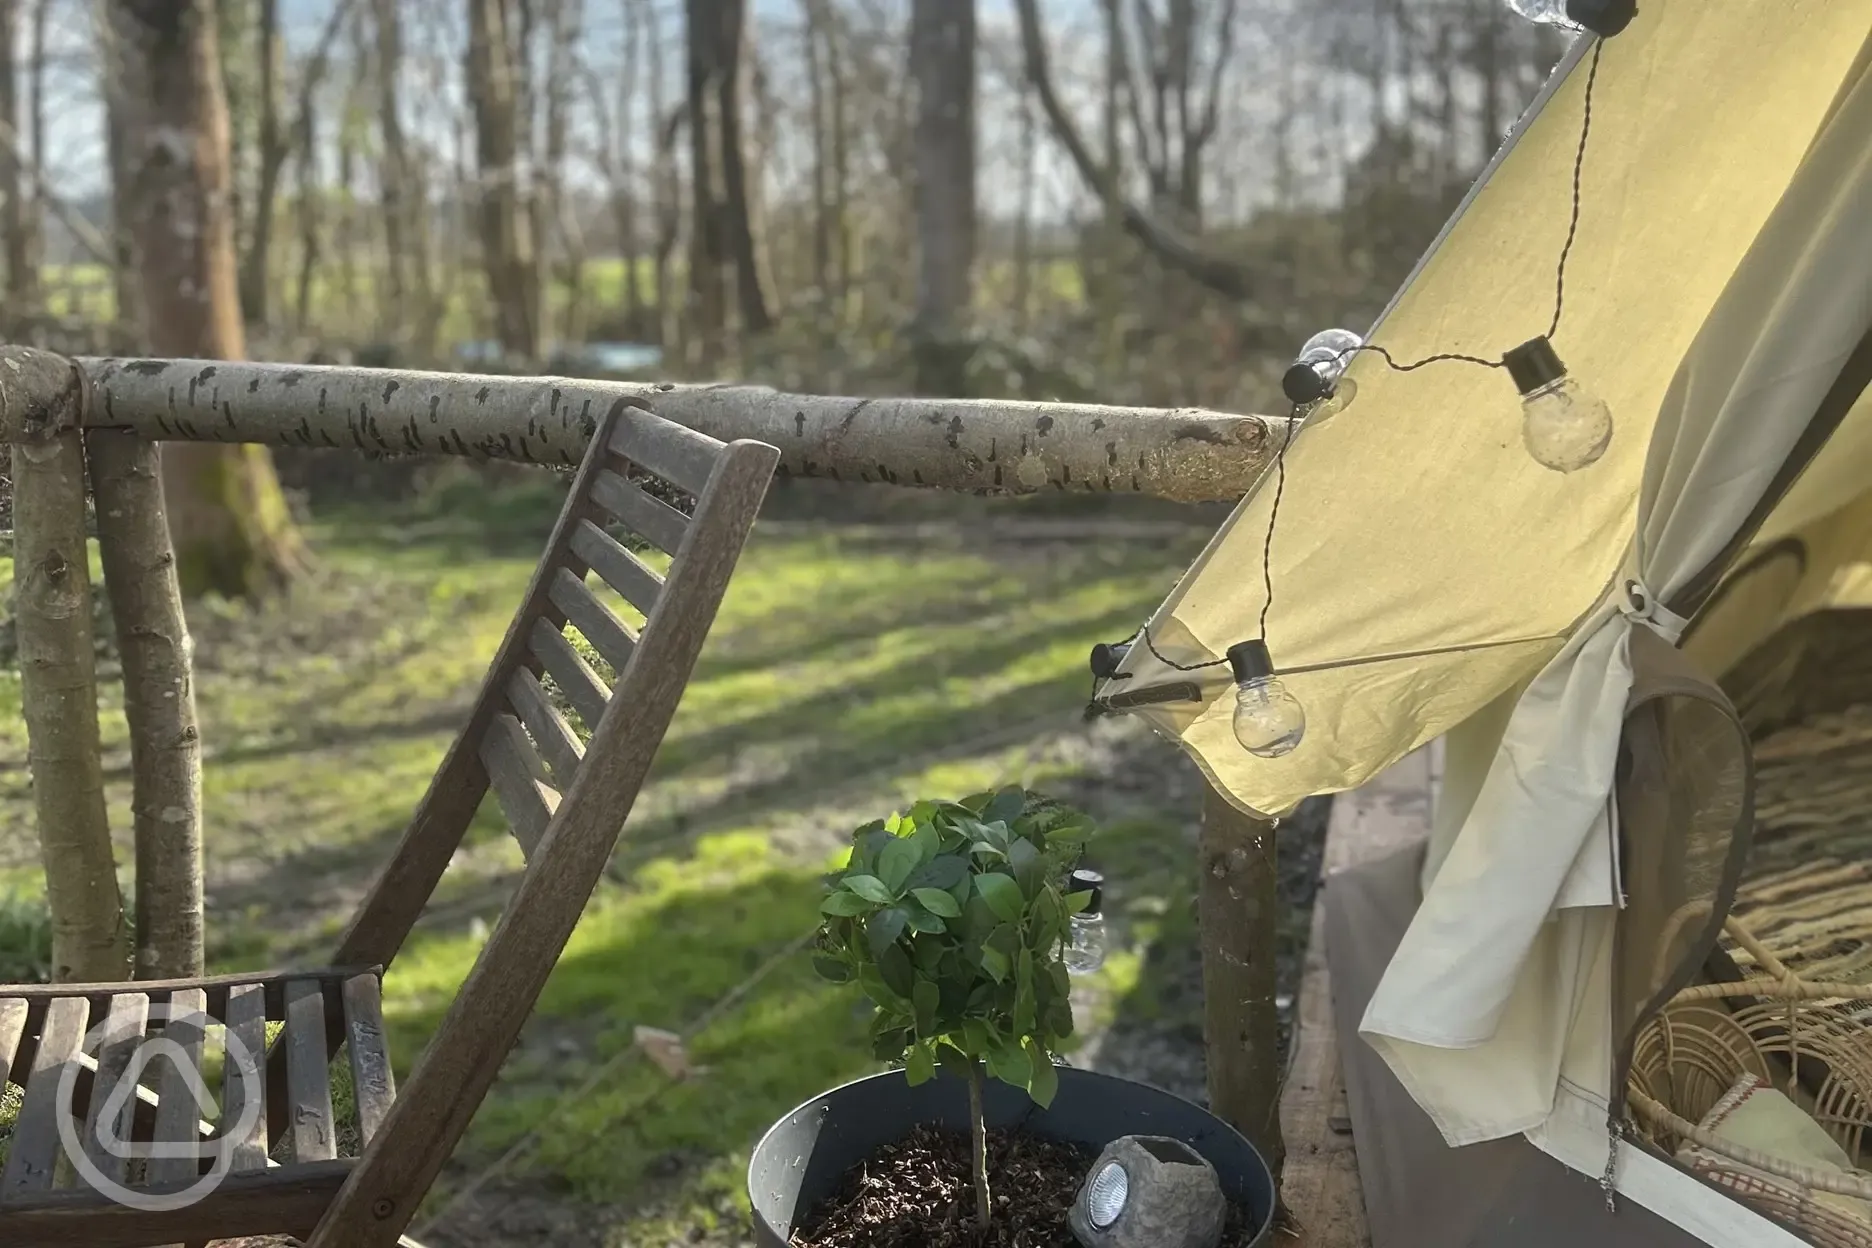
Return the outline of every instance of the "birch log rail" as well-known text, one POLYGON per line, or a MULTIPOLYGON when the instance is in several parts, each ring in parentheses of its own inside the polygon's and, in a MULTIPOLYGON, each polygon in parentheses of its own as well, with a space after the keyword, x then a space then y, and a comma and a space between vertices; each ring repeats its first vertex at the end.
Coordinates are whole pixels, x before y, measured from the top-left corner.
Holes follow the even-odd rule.
POLYGON ((94 389, 86 424, 121 429, 151 440, 221 441, 351 449, 380 454, 449 454, 561 465, 576 463, 598 418, 617 405, 652 406, 658 414, 722 440, 755 439, 780 448, 782 472, 796 476, 931 487, 967 492, 1023 494, 1049 490, 1139 493, 1181 502, 1233 501, 1245 493, 1279 444, 1273 419, 1193 408, 1165 409, 1013 401, 807 396, 742 385, 683 385, 226 362, 93 358, 79 361, 94 389))

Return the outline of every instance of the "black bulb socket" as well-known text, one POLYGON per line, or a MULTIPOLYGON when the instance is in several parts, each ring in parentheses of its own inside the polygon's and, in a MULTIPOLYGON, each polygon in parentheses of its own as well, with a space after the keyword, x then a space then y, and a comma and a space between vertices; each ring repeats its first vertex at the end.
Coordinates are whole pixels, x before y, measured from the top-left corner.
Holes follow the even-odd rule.
POLYGON ((1071 872, 1069 879, 1068 894, 1087 892, 1091 894, 1089 902, 1080 913, 1085 916, 1096 916, 1101 913, 1103 876, 1096 870, 1081 868, 1071 872))
POLYGON ((1286 370, 1282 380, 1283 393, 1290 402, 1302 406, 1316 402, 1328 397, 1333 393, 1333 387, 1316 369, 1307 363, 1296 361, 1286 370))
POLYGON ((1636 0, 1567 0, 1567 15, 1569 20, 1602 38, 1611 38, 1623 32, 1636 17, 1638 10, 1636 0))
POLYGON ((1235 684, 1242 685, 1251 680, 1272 677, 1275 673, 1267 645, 1263 639, 1238 643, 1227 650, 1226 655, 1235 684))
POLYGON ((1092 647, 1089 663, 1093 676, 1100 680, 1107 680, 1113 677, 1130 649, 1130 643, 1098 643, 1092 647))
POLYGON ((1549 339, 1543 336, 1529 341, 1506 352, 1502 361, 1521 395, 1526 396, 1567 376, 1567 369, 1555 351, 1549 339))

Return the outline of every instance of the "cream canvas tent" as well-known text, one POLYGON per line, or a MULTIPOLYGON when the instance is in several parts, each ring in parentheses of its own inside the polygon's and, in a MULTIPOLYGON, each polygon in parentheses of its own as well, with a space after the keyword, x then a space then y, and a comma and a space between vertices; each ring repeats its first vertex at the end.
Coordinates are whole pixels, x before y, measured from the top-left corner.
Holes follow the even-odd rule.
POLYGON ((1702 963, 1733 889, 1749 830, 1749 752, 1740 724, 1682 655, 1716 675, 1790 618, 1872 597, 1872 592, 1872 0, 1649 0, 1628 30, 1601 44, 1583 36, 1369 337, 1402 360, 1451 351, 1493 358, 1548 326, 1593 58, 1592 120, 1557 347, 1574 377, 1611 404, 1615 439, 1599 464, 1566 476, 1538 466, 1520 445, 1518 396, 1501 371, 1454 363, 1401 373, 1362 353, 1347 368, 1356 398, 1294 436, 1263 591, 1264 549, 1275 490, 1254 489, 1149 622, 1102 697, 1197 679, 1203 699, 1140 708, 1244 808, 1280 814, 1308 795, 1355 787, 1421 744, 1443 738, 1447 770, 1416 896, 1356 1023, 1360 1036, 1451 1147, 1520 1138, 1710 1244, 1799 1242, 1614 1133, 1630 1039, 1640 1020, 1702 963), (1309 719, 1303 744, 1278 760, 1251 757, 1233 739, 1227 667, 1187 671, 1262 633, 1309 719), (1700 900, 1713 917, 1661 950, 1662 911, 1700 900), (1645 760, 1632 712, 1646 700, 1653 759, 1669 759, 1646 790, 1626 788, 1645 760), (1722 595, 1717 582, 1734 566, 1750 570, 1722 595))

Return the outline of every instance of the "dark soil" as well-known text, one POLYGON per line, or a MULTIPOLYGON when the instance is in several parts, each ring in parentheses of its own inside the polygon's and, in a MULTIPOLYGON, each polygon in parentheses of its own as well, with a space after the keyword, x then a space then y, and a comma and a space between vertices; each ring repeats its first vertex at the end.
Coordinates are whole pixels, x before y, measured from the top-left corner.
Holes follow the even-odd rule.
MULTIPOLYGON (((1081 1182, 1097 1156, 1096 1151, 1019 1132, 990 1131, 988 1145, 994 1218, 989 1234, 979 1238, 974 1227, 974 1196, 967 1135, 919 1127, 903 1140, 887 1146, 849 1171, 840 1189, 811 1212, 792 1240, 793 1248, 1074 1248, 1076 1241, 1068 1225, 1068 1214, 1081 1182)), ((1246 1248, 1253 1238, 1245 1213, 1233 1208, 1220 1248, 1246 1248)))

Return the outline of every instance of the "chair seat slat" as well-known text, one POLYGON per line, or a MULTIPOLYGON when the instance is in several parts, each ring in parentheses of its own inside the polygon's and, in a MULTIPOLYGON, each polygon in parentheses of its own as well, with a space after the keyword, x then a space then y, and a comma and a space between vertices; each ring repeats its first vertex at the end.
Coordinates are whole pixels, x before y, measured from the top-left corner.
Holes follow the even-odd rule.
POLYGON ((590 590, 581 579, 568 568, 557 569, 549 591, 550 599, 584 635, 615 672, 622 673, 637 638, 590 590))
POLYGON ((394 1077, 386 1042, 381 1007, 380 984, 375 974, 353 976, 344 983, 342 994, 346 1027, 346 1042, 353 1082, 361 1148, 367 1146, 389 1112, 395 1096, 394 1077))
POLYGON ((132 1063, 143 1043, 149 1010, 149 997, 142 993, 121 993, 112 998, 98 1044, 97 1061, 81 1137, 84 1155, 104 1181, 123 1187, 129 1180, 129 1151, 137 1102, 134 1094, 138 1074, 132 1063))
POLYGON ((14 1123, 6 1165, 0 1176, 0 1205, 19 1195, 50 1190, 60 1146, 57 1122, 63 1108, 60 1103, 60 1077, 63 1066, 76 1060, 86 1028, 89 1004, 85 998, 56 998, 48 1004, 44 1023, 27 1076, 25 1096, 14 1123))
POLYGON ((611 437, 610 449, 627 460, 696 496, 702 494, 725 446, 711 437, 637 407, 626 406, 619 413, 611 437))
POLYGON ((510 715, 497 715, 481 744, 481 758, 497 797, 526 856, 530 859, 558 804, 559 794, 552 788, 548 774, 517 718, 510 715))
POLYGON ((553 704, 533 671, 520 667, 508 681, 508 701, 538 746, 561 792, 570 787, 583 754, 582 746, 569 723, 553 704))
POLYGON ((265 987, 260 984, 246 984, 229 987, 225 1010, 227 1056, 223 1074, 222 1119, 226 1133, 245 1122, 246 1130, 224 1136, 231 1142, 230 1171, 237 1172, 266 1169, 268 1151, 265 1077, 266 1048, 265 987))
POLYGON ((614 472, 605 470, 599 472, 592 483, 591 494, 594 502, 629 529, 672 556, 679 550, 690 520, 681 512, 614 472))
POLYGON ((609 701, 610 691, 559 630, 543 618, 535 623, 530 636, 530 649, 554 680, 588 729, 595 730, 609 701))
POLYGON ((613 589, 647 618, 651 613, 664 587, 665 580, 618 542, 589 521, 583 520, 575 528, 570 543, 573 553, 583 560, 613 589))
POLYGON ((330 1160, 337 1155, 330 1090, 323 987, 316 979, 290 981, 286 988, 284 1043, 287 1048, 287 1087, 291 1103, 290 1132, 292 1158, 296 1163, 330 1160))
MULTIPOLYGON (((185 1146, 191 1150, 200 1144, 201 1113, 207 1107, 199 1104, 200 1070, 205 1031, 207 998, 204 989, 180 989, 169 996, 169 1011, 160 1036, 174 1047, 167 1047, 170 1060, 161 1067, 153 1142, 160 1145, 185 1146), (187 1063, 187 1071, 177 1065, 177 1059, 187 1063)), ((198 1157, 191 1155, 166 1156, 158 1148, 148 1163, 146 1178, 150 1185, 192 1182, 199 1174, 198 1157)))

